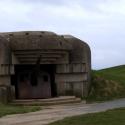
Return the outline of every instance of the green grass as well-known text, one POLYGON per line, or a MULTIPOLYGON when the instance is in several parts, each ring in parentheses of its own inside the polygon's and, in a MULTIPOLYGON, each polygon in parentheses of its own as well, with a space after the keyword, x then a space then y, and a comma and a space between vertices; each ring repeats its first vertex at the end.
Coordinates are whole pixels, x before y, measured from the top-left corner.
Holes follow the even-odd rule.
POLYGON ((118 109, 110 110, 108 111, 99 113, 95 113, 83 115, 71 117, 70 118, 66 118, 62 120, 49 124, 50 125, 125 125, 125 108, 122 108, 118 109))
POLYGON ((106 79, 115 81, 124 85, 125 87, 125 65, 121 65, 123 66, 118 66, 105 69, 101 70, 95 71, 95 74, 103 77, 106 79))
POLYGON ((118 98, 124 98, 125 96, 125 67, 123 64, 122 66, 118 66, 105 69, 96 71, 92 71, 92 84, 90 93, 88 97, 87 96, 87 101, 90 102, 97 101, 101 101, 110 100, 118 98))
POLYGON ((8 105, 0 104, 0 117, 7 115, 13 114, 17 114, 31 112, 37 111, 41 109, 40 107, 34 106, 28 106, 30 107, 26 106, 16 106, 8 105))

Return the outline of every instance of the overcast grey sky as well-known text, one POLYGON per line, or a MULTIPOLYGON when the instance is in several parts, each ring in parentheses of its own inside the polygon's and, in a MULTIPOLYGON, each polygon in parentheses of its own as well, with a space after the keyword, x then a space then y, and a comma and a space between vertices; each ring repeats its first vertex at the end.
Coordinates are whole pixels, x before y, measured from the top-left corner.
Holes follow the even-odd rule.
POLYGON ((101 69, 107 67, 118 65, 125 64, 125 56, 124 58, 125 50, 125 0, 0 0, 0 32, 12 31, 33 30, 40 30, 51 31, 55 32, 59 34, 71 34, 85 41, 90 45, 92 52, 92 65, 93 69, 101 69))

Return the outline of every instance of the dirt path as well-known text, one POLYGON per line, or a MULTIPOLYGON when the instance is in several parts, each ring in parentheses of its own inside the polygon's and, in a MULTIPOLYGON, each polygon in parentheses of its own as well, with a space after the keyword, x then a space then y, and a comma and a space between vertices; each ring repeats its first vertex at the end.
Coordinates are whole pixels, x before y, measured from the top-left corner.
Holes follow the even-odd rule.
POLYGON ((88 104, 82 104, 84 103, 68 105, 56 106, 51 106, 40 111, 30 113, 14 115, 11 115, 0 118, 0 125, 45 125, 51 122, 56 121, 62 119, 66 117, 77 115, 90 113, 104 111, 110 109, 121 107, 125 107, 125 99, 118 99, 120 100, 111 101, 102 103, 88 104))

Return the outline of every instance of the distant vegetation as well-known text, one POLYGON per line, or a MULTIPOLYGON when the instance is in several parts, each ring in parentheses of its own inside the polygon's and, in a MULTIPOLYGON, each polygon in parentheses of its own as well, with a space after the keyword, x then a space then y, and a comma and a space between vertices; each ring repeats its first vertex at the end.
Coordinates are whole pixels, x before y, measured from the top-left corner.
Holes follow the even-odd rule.
POLYGON ((87 97, 87 101, 101 101, 114 99, 118 98, 122 98, 125 97, 125 65, 121 65, 123 66, 118 66, 114 67, 101 70, 96 71, 92 71, 92 84, 90 93, 88 99, 87 97))

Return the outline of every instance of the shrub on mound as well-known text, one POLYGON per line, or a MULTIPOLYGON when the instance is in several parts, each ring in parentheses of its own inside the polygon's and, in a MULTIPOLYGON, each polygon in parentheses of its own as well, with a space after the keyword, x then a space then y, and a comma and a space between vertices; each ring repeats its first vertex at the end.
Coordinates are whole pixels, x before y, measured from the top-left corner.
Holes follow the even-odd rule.
POLYGON ((125 86, 123 86, 123 84, 117 82, 112 80, 108 80, 104 78, 101 76, 94 74, 93 73, 92 79, 92 83, 91 90, 87 99, 89 101, 96 101, 94 100, 99 101, 101 101, 113 99, 118 98, 125 97, 125 86))

